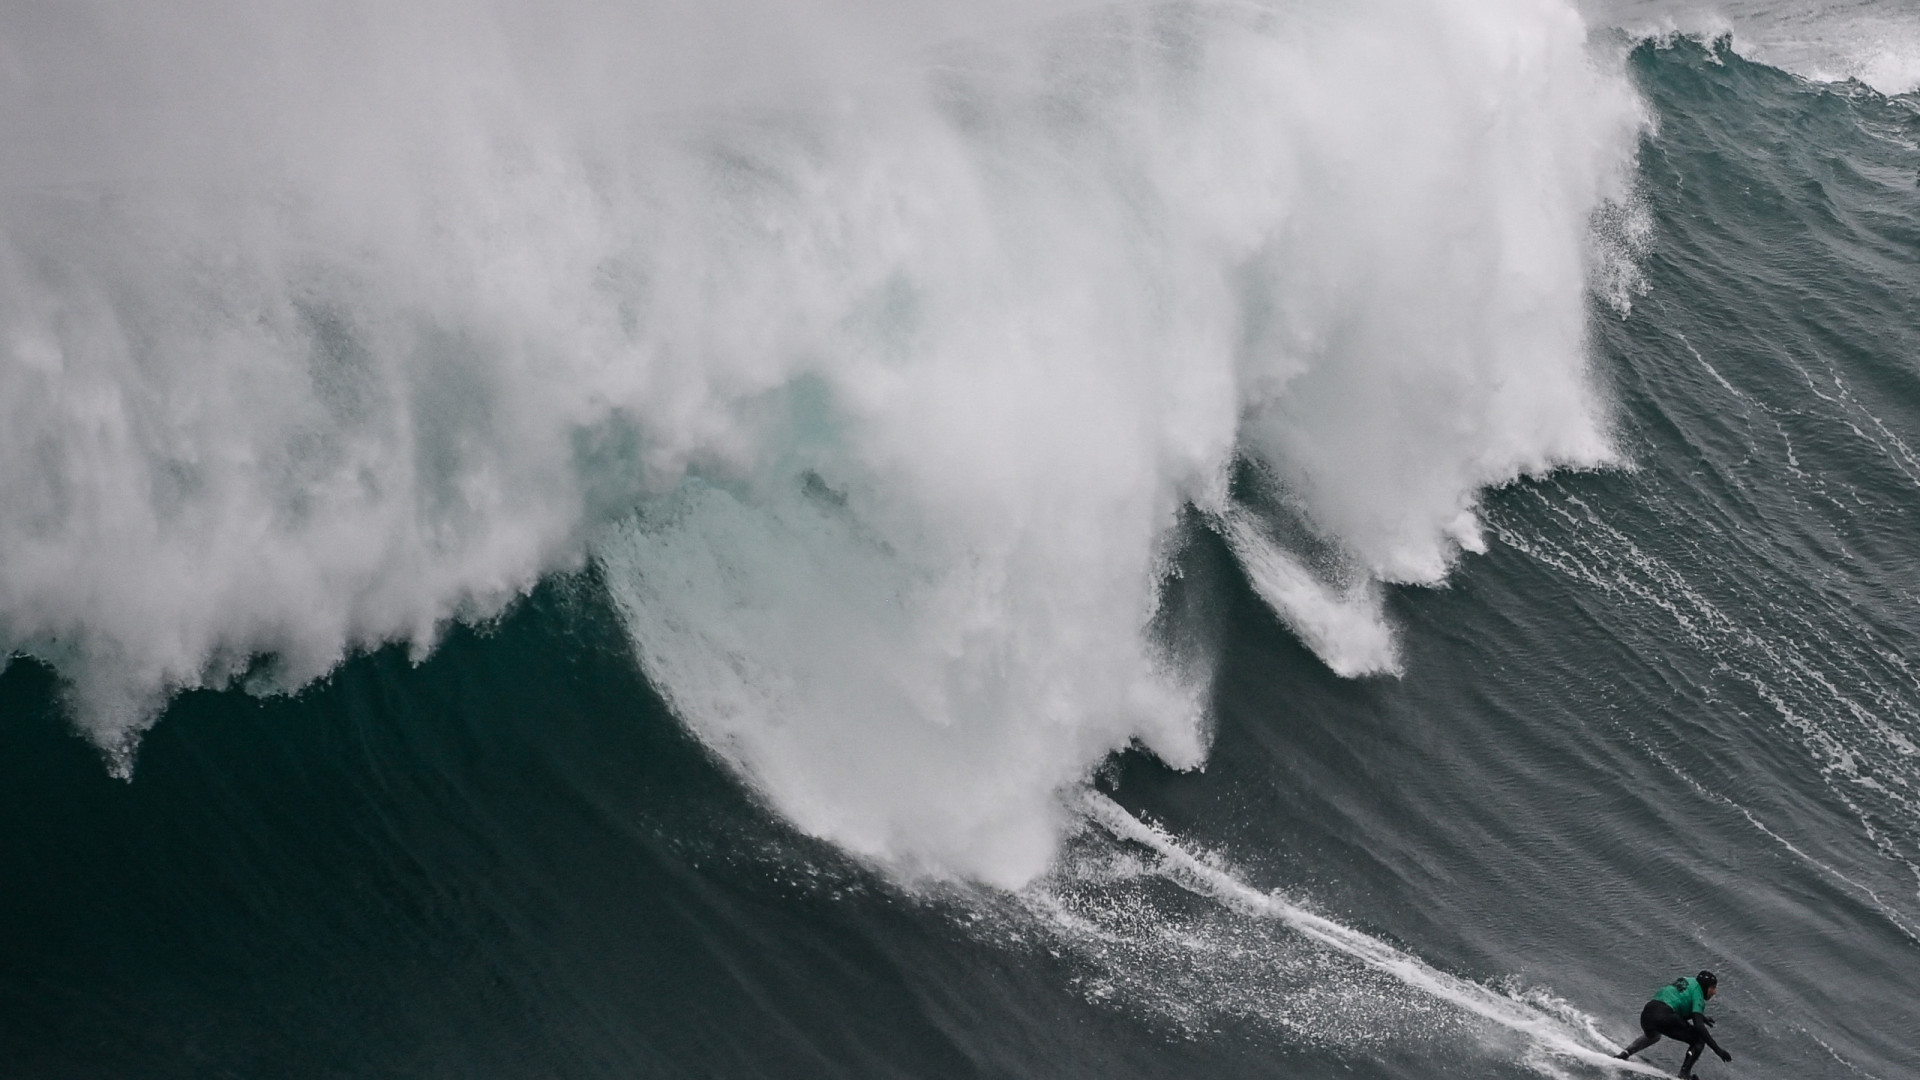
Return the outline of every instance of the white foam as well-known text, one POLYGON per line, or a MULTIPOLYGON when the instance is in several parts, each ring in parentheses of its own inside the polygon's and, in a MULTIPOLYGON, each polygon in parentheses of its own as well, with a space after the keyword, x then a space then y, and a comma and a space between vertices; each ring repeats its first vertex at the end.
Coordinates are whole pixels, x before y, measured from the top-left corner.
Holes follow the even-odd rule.
MULTIPOLYGON (((1171 670, 1148 641, 1169 529, 1184 503, 1227 512, 1226 475, 1242 455, 1282 476, 1323 538, 1374 580, 1435 582, 1478 538, 1475 504, 1484 485, 1609 454, 1583 351, 1594 212, 1623 195, 1642 113, 1621 71, 1589 56, 1584 24, 1563 0, 1371 0, 1324 9, 1281 3, 1151 6, 730 3, 630 9, 591 1, 435 0, 422 4, 30 2, 0 11, 0 147, 0 648, 44 656, 71 682, 79 722, 123 758, 169 692, 248 675, 255 690, 299 687, 354 649, 397 640, 425 651, 448 619, 488 617, 546 572, 597 555, 649 672, 694 732, 802 827, 891 865, 1017 883, 1047 865, 1063 823, 1053 795, 1134 740, 1185 768, 1204 758, 1203 672, 1171 670)), ((1321 655, 1349 671, 1391 670, 1391 637, 1368 594, 1313 593, 1277 549, 1241 546, 1321 655)))

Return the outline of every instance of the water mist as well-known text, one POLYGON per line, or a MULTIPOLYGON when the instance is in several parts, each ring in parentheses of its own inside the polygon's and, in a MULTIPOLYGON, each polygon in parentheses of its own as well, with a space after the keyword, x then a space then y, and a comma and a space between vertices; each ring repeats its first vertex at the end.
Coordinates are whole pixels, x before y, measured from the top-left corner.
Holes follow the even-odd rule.
POLYGON ((355 649, 400 640, 426 650, 449 619, 489 617, 543 574, 596 559, 646 671, 694 733, 798 826, 899 870, 1019 884, 1048 865, 1069 812, 1057 797, 1113 750, 1136 740, 1180 768, 1203 762, 1205 673, 1176 666, 1146 638, 1177 514, 1190 505, 1221 526, 1275 609, 1343 674, 1395 670, 1379 583, 1441 581, 1459 551, 1478 548, 1477 492, 1526 473, 1611 460, 1583 348, 1596 212, 1622 200, 1642 114, 1630 87, 1561 0, 1376 0, 1339 6, 1193 3, 942 11, 931 5, 725 3, 704 11, 449 0, 422 6, 206 3, 166 14, 103 2, 17 5, 0 17, 0 144, 0 648, 42 657, 70 682, 76 721, 123 766, 171 692, 241 679, 260 692, 299 688, 355 649), (1236 460, 1264 470, 1349 571, 1318 581, 1227 488, 1236 460))

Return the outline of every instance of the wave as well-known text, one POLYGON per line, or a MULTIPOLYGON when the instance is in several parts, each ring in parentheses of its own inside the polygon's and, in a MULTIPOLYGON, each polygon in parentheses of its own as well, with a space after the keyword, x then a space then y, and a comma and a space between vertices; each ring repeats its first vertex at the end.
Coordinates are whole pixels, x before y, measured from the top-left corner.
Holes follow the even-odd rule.
POLYGON ((1639 40, 1660 40, 1682 35, 1705 42, 1725 40, 1741 57, 1822 83, 1856 81, 1890 96, 1920 90, 1920 15, 1908 4, 1878 0, 1828 0, 1787 6, 1763 0, 1717 0, 1709 5, 1685 0, 1585 0, 1581 8, 1598 25, 1618 27, 1639 40))
POLYGON ((1171 661, 1149 634, 1180 508, 1235 513, 1234 462, 1257 461, 1295 494, 1313 531, 1367 581, 1436 583, 1478 538, 1478 492, 1519 475, 1615 460, 1584 352, 1589 282, 1620 277, 1593 225, 1624 204, 1643 111, 1617 60, 1592 51, 1582 19, 1559 0, 1376 0, 1327 13, 1285 4, 1179 4, 973 13, 823 4, 799 15, 745 2, 678 14, 451 0, 406 15, 375 6, 199 4, 161 15, 107 1, 0 16, 20 91, 0 133, 12 148, 0 201, 0 648, 45 658, 69 681, 75 718, 123 772, 168 694, 200 685, 290 691, 382 641, 429 649, 450 619, 486 620, 544 574, 598 559, 648 673, 693 731, 803 828, 893 866, 1017 884, 1045 868, 1067 818, 1054 793, 1134 740, 1182 768, 1205 758, 1204 667, 1171 661))

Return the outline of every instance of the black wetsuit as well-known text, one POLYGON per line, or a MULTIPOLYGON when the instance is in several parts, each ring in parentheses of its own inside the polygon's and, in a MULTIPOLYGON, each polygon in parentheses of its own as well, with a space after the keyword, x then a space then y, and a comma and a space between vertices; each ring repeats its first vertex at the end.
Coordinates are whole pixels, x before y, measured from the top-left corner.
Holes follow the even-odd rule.
POLYGON ((1656 1043, 1664 1036, 1688 1043, 1689 1048, 1680 1070, 1681 1077, 1688 1077, 1703 1048, 1710 1046, 1724 1058, 1726 1054, 1713 1039, 1703 1014, 1682 1019, 1668 1003, 1655 999, 1649 1001, 1643 1009, 1639 1020, 1644 1034, 1618 1056, 1623 1060, 1656 1043))

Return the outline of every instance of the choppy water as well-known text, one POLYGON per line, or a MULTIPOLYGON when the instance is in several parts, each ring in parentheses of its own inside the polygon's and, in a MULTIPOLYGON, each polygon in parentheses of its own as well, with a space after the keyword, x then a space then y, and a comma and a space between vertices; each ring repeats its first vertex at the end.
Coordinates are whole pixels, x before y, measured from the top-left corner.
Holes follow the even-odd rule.
POLYGON ((0 676, 0 1073, 28 1077, 1601 1076, 1654 985, 1712 966, 1726 1077, 1914 1076, 1920 1055, 1920 191, 1915 19, 1896 5, 1684 6, 1385 0, 1328 10, 1293 3, 944 12, 901 6, 650 8, 444 4, 385 10, 22 4, 0 15, 7 85, 0 120, 0 643, 16 656, 0 676))

